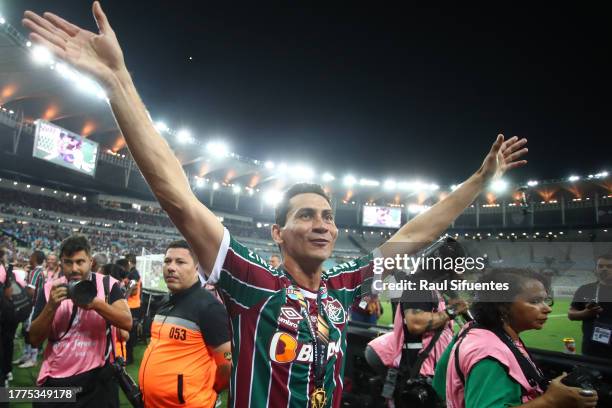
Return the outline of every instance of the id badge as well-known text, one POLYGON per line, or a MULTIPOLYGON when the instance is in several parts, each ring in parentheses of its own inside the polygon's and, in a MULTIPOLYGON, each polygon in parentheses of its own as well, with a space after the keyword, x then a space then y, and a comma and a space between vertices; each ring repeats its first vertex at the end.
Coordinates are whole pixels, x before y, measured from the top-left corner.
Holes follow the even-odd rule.
POLYGON ((612 329, 599 326, 594 326, 593 336, 592 337, 592 341, 607 345, 611 344, 610 343, 610 340, 612 336, 612 329))
POLYGON ((359 308, 362 308, 360 309, 365 310, 368 304, 369 303, 365 300, 361 300, 359 304, 359 308))

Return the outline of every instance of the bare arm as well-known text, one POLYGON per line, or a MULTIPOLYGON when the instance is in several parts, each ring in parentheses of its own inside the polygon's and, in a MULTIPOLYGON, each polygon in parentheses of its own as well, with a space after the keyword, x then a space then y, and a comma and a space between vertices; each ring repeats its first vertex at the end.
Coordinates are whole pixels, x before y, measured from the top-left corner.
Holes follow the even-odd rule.
POLYGON ((113 113, 135 161, 160 204, 197 254, 205 272, 209 273, 214 263, 223 235, 223 227, 214 214, 197 199, 191 190, 187 179, 179 162, 166 141, 156 131, 141 100, 125 65, 122 51, 116 37, 98 1, 93 3, 93 14, 99 29, 99 34, 95 34, 79 27, 51 13, 44 13, 43 17, 29 11, 24 12, 23 25, 31 31, 30 38, 33 42, 45 46, 58 58, 93 76, 106 88, 113 113))
POLYGON ((407 309, 406 311, 404 320, 409 332, 416 335, 423 334, 429 331, 436 330, 445 325, 451 318, 444 312, 426 312, 419 309, 407 309))
POLYGON ((99 315, 103 317, 112 325, 124 330, 130 331, 132 327, 132 317, 127 303, 125 299, 121 299, 117 300, 111 304, 106 303, 104 299, 95 297, 91 304, 82 308, 95 310, 99 315))
POLYGON ((40 345, 48 338, 54 317, 57 310, 63 300, 67 299, 68 292, 66 286, 57 285, 52 288, 50 292, 49 299, 41 312, 31 324, 29 334, 29 339, 32 345, 36 347, 40 345))
POLYGON ((231 346, 230 342, 226 342, 213 350, 213 354, 217 367, 214 388, 217 393, 228 387, 230 379, 231 369, 231 346))
POLYGON ((383 257, 392 257, 398 254, 412 254, 426 246, 441 235, 451 224, 476 198, 491 179, 501 176, 506 171, 526 164, 526 160, 516 160, 527 153, 527 149, 522 147, 527 143, 526 139, 511 138, 504 142, 504 135, 499 135, 485 158, 481 167, 457 189, 444 199, 406 224, 384 244, 380 248, 383 257))
POLYGON ((585 309, 581 310, 571 307, 568 312, 568 319, 574 321, 578 321, 594 319, 598 314, 603 312, 603 308, 600 306, 598 306, 591 304, 587 305, 585 309))

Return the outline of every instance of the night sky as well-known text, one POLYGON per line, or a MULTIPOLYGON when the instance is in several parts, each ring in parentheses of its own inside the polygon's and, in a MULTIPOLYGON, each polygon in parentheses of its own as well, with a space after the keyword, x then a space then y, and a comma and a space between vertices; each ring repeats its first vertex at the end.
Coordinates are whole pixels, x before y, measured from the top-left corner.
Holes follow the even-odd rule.
MULTIPOLYGON (((511 180, 563 178, 574 172, 582 175, 611 169, 612 87, 610 62, 612 30, 607 11, 584 5, 563 8, 538 6, 494 5, 469 7, 442 5, 429 8, 370 4, 358 7, 350 2, 278 3, 257 2, 133 1, 106 0, 101 2, 123 47, 129 69, 151 114, 176 129, 186 126, 203 139, 222 135, 237 153, 254 158, 305 162, 340 177, 350 171, 362 177, 409 179, 417 176, 446 185, 461 181, 477 168, 498 132, 529 138, 529 166, 512 174, 511 180)), ((1 7, 8 20, 17 25, 24 8, 41 12, 47 8, 85 28, 95 28, 87 0, 21 1, 5 1, 1 7)))

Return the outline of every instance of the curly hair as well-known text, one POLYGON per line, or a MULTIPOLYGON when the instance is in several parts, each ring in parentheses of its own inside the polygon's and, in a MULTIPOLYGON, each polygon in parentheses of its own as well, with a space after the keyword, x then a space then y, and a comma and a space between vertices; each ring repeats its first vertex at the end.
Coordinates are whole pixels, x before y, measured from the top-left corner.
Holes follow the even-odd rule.
POLYGON ((516 297, 522 293, 525 288, 527 280, 535 280, 541 282, 548 293, 550 293, 550 281, 544 276, 529 269, 515 268, 496 268, 481 277, 477 282, 484 283, 499 283, 508 285, 508 290, 504 291, 478 291, 474 296, 474 302, 471 307, 472 312, 476 321, 484 327, 491 329, 500 329, 503 325, 503 319, 509 312, 511 304, 515 301, 516 297))

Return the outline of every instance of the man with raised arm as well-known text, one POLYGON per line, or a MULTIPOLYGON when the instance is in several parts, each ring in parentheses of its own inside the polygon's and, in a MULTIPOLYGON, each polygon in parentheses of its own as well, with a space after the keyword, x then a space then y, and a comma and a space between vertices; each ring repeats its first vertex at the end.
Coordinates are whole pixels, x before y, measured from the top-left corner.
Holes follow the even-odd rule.
POLYGON ((331 255, 338 233, 329 199, 320 185, 298 184, 289 189, 276 210, 276 221, 272 228, 272 239, 280 247, 283 263, 278 269, 272 268, 260 257, 237 242, 212 212, 201 203, 192 192, 181 166, 167 143, 155 130, 128 72, 117 38, 98 2, 93 3, 93 13, 99 29, 98 34, 84 30, 51 13, 40 16, 27 10, 22 23, 32 32, 29 39, 48 48, 55 56, 97 79, 105 88, 114 114, 134 159, 159 202, 196 253, 203 271, 222 294, 229 313, 232 332, 232 374, 230 388, 230 407, 339 407, 341 402, 346 336, 347 311, 356 296, 361 296, 363 282, 373 277, 373 257, 392 257, 398 254, 412 254, 438 237, 477 196, 491 179, 527 162, 518 159, 527 152, 525 139, 512 138, 505 141, 503 135, 498 136, 480 168, 448 197, 405 225, 388 241, 368 256, 324 271, 321 266, 331 255))

